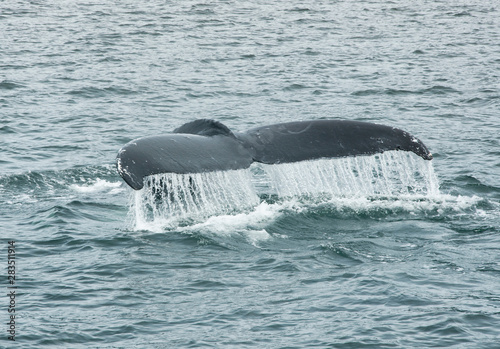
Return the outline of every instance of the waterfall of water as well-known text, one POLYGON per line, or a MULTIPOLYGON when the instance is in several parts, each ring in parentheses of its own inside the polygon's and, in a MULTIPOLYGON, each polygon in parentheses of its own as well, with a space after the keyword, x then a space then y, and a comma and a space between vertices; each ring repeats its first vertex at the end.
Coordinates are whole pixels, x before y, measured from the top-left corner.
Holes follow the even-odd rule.
POLYGON ((151 222, 168 221, 172 219, 190 219, 237 212, 256 206, 261 200, 258 194, 275 194, 280 198, 305 196, 312 197, 322 197, 355 198, 362 197, 379 198, 411 196, 439 196, 439 186, 431 162, 422 159, 412 153, 395 151, 391 151, 376 155, 331 159, 323 159, 294 163, 271 165, 260 165, 249 170, 224 171, 190 174, 176 174, 172 173, 149 176, 145 180, 143 189, 135 192, 134 207, 136 227, 144 226, 151 222))
POLYGON ((171 173, 154 175, 146 178, 143 189, 134 192, 134 206, 136 225, 140 227, 142 223, 175 218, 185 219, 195 217, 203 217, 234 212, 259 204, 259 198, 255 192, 252 184, 250 171, 246 170, 231 171, 212 172, 189 174, 179 174, 171 173))
POLYGON ((276 165, 265 165, 264 170, 270 178, 270 182, 276 194, 280 197, 326 194, 333 197, 362 197, 385 196, 418 195, 426 195, 430 196, 439 194, 439 186, 431 162, 423 160, 411 152, 391 151, 376 155, 331 159, 324 159, 276 165))

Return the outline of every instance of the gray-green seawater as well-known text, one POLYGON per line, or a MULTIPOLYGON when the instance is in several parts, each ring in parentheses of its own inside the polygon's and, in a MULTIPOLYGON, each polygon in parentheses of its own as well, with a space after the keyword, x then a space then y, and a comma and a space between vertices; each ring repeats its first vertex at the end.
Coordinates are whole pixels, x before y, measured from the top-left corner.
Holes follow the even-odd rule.
MULTIPOLYGON (((498 348, 500 341, 500 6, 499 1, 256 1, 6 1, 0 3, 0 221, 3 280, 0 301, 0 348, 346 348, 498 348), (403 128, 423 141, 435 156, 431 166, 440 190, 427 193, 428 184, 422 184, 423 192, 389 195, 334 190, 335 183, 325 184, 326 198, 318 188, 296 196, 292 187, 274 188, 260 177, 263 169, 255 166, 237 178, 223 177, 226 187, 241 190, 251 181, 256 194, 230 208, 172 219, 166 210, 141 215, 141 202, 116 173, 114 161, 118 149, 133 138, 167 132, 195 118, 215 118, 237 132, 270 123, 325 118, 361 120, 403 128), (16 247, 15 343, 9 339, 8 244, 13 239, 16 247)), ((289 174, 295 180, 310 169, 304 163, 289 174)), ((287 177, 277 168, 267 169, 277 179, 287 177)))

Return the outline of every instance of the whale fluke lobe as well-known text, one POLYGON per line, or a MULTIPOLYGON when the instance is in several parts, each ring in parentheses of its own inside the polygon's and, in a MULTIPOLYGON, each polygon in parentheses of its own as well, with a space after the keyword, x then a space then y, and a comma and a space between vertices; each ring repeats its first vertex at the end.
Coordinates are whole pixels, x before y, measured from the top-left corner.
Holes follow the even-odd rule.
POLYGON ((185 124, 175 129, 172 133, 194 134, 198 135, 207 136, 221 135, 234 137, 234 135, 229 128, 220 122, 215 120, 209 119, 198 119, 191 122, 185 124))
POLYGON ((137 190, 142 189, 144 177, 151 175, 163 173, 175 173, 179 174, 208 172, 222 170, 235 170, 249 167, 253 160, 248 150, 238 141, 232 137, 216 135, 212 136, 204 136, 189 134, 169 134, 171 135, 145 137, 134 140, 125 145, 119 152, 117 158, 117 168, 119 173, 128 185, 137 190))
POLYGON ((423 143, 405 131, 392 127, 364 122, 341 120, 313 120, 315 121, 292 122, 255 128, 246 132, 246 139, 255 150, 254 160, 265 164, 286 163, 323 158, 347 157, 361 155, 370 155, 392 150, 398 150, 411 151, 427 160, 431 160, 432 156, 423 143))
POLYGON ((411 151, 426 160, 431 160, 432 156, 423 143, 405 131, 392 127, 365 122, 341 120, 319 120, 284 123, 254 128, 244 133, 234 133, 217 120, 199 119, 180 126, 171 134, 139 138, 128 143, 117 154, 117 170, 128 185, 137 190, 142 189, 144 178, 151 175, 163 173, 173 173, 182 174, 241 169, 248 168, 254 161, 268 164, 289 163, 307 160, 377 154, 392 150, 411 151))

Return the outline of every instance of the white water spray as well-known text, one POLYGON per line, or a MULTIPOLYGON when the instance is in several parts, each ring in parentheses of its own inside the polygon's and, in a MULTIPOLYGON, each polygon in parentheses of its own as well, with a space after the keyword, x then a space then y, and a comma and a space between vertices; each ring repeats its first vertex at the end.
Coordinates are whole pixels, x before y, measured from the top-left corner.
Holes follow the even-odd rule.
POLYGON ((275 194, 280 198, 292 197, 333 198, 365 198, 434 197, 439 195, 439 186, 431 162, 422 159, 412 153, 395 151, 390 151, 382 154, 344 158, 314 160, 288 164, 266 165, 259 164, 251 169, 190 174, 176 174, 172 173, 149 176, 145 180, 143 189, 134 193, 133 209, 136 229, 145 229, 152 230, 150 226, 161 227, 178 224, 182 220, 199 221, 210 216, 232 214, 255 208, 261 201, 258 194, 275 194))
POLYGON ((167 224, 171 221, 205 217, 236 212, 240 212, 246 208, 255 206, 259 203, 259 199, 252 185, 250 170, 236 170, 234 171, 225 171, 188 174, 179 174, 171 173, 148 176, 145 180, 143 189, 135 192, 133 209, 135 213, 136 229, 147 228, 150 222, 157 222, 167 224))
POLYGON ((270 178, 271 185, 278 197, 307 196, 314 196, 320 194, 325 194, 331 197, 349 198, 364 197, 377 197, 381 196, 388 197, 406 195, 422 195, 431 196, 439 194, 439 186, 431 162, 424 160, 412 153, 395 151, 391 151, 375 155, 333 159, 324 159, 276 165, 267 165, 263 168, 270 178))

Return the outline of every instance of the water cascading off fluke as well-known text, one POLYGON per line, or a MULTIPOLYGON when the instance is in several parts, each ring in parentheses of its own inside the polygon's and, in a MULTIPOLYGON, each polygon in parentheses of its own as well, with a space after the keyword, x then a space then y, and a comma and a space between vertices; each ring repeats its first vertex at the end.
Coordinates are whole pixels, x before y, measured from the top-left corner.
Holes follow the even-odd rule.
POLYGON ((286 164, 270 165, 259 164, 249 169, 188 174, 163 174, 148 176, 141 190, 133 192, 134 200, 134 214, 137 228, 153 222, 164 222, 186 220, 198 220, 217 215, 238 213, 255 207, 271 195, 275 195, 280 200, 291 198, 305 198, 322 201, 338 198, 368 198, 373 200, 392 198, 414 198, 433 197, 439 194, 439 185, 431 163, 423 160, 414 154, 394 151, 381 154, 337 159, 323 159, 286 164))

